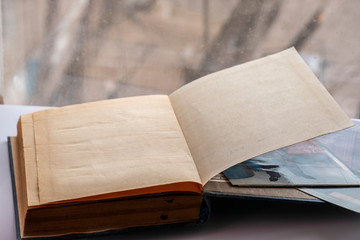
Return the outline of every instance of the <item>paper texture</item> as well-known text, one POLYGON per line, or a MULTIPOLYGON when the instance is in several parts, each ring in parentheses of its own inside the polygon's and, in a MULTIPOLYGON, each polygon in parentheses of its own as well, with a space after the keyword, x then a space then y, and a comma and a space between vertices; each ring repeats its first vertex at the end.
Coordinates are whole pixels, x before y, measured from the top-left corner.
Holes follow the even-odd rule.
POLYGON ((18 140, 22 145, 21 147, 22 151, 21 155, 24 162, 25 174, 24 178, 26 182, 27 200, 27 206, 34 206, 39 205, 38 182, 37 167, 35 147, 34 139, 34 135, 32 114, 25 114, 20 117, 20 122, 21 126, 17 129, 22 132, 17 134, 22 137, 18 140))
POLYGON ((303 61, 294 48, 270 56, 237 66, 206 76, 179 89, 170 95, 170 99, 187 141, 191 152, 198 169, 203 184, 218 173, 236 164, 264 153, 321 135, 348 127, 353 124, 303 61))
POLYGON ((111 100, 47 110, 33 114, 38 172, 40 203, 45 203, 128 190, 180 182, 194 182, 200 184, 200 179, 185 140, 167 96, 144 96, 111 100))

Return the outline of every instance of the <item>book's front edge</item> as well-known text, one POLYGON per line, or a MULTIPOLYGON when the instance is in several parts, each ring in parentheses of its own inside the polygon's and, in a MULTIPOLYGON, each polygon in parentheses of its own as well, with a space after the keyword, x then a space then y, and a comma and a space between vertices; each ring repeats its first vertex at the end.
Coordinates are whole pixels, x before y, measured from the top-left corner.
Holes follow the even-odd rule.
POLYGON ((11 139, 16 137, 9 137, 7 138, 8 144, 9 163, 10 169, 11 178, 12 188, 13 200, 15 217, 16 237, 19 240, 21 240, 20 226, 19 217, 18 205, 17 198, 17 192, 15 178, 15 172, 14 165, 13 160, 14 162, 13 156, 11 143, 11 139))

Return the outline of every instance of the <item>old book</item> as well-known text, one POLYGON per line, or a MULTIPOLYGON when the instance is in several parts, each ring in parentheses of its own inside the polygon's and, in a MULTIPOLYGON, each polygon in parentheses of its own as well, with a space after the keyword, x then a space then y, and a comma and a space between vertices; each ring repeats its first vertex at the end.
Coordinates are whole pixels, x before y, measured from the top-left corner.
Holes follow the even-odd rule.
POLYGON ((21 116, 19 120, 17 137, 11 139, 20 233, 22 238, 65 235, 76 233, 89 233, 117 229, 192 221, 198 220, 202 196, 202 187, 213 177, 231 166, 272 150, 352 126, 350 120, 305 64, 295 49, 291 48, 280 53, 214 73, 187 84, 168 96, 163 95, 132 97, 81 104, 46 110, 21 116))

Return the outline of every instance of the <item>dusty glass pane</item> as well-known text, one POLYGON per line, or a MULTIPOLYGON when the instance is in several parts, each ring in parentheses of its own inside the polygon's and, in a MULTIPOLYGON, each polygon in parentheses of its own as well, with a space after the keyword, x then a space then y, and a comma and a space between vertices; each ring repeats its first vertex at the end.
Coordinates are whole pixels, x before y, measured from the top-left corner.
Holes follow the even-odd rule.
POLYGON ((1 0, 1 22, 2 48, 0 93, 4 98, 5 104, 17 104, 58 106, 112 98, 149 94, 168 94, 183 85, 205 74, 238 64, 295 46, 333 96, 351 117, 359 117, 360 101, 360 69, 358 65, 360 56, 358 23, 360 19, 360 2, 355 0, 339 1, 335 0, 323 1, 298 0, 288 1, 274 0, 268 1, 252 0, 232 1, 208 0, 197 1, 185 0, 147 0, 125 1, 103 0, 53 1, 41 0, 28 1, 14 0, 1 0))

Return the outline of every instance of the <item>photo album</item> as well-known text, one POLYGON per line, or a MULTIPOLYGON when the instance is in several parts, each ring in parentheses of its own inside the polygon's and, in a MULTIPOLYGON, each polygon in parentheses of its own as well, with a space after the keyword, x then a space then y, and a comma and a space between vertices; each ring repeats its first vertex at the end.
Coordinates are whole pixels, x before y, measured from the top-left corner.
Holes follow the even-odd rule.
MULTIPOLYGON (((74 234, 88 234, 128 228, 199 221, 204 196, 209 192, 226 194, 246 186, 249 191, 256 191, 257 187, 278 186, 313 188, 326 186, 339 187, 358 187, 360 180, 331 150, 324 147, 321 141, 311 139, 351 127, 353 123, 327 91, 294 48, 290 49, 208 75, 191 82, 168 95, 153 95, 113 99, 53 108, 21 116, 17 124, 17 135, 9 138, 10 155, 17 223, 19 238, 55 237, 74 234), (223 188, 215 182, 223 172, 229 180, 223 188), (309 145, 300 144, 306 140, 309 145)), ((295 194, 309 195, 294 188, 295 194)))

